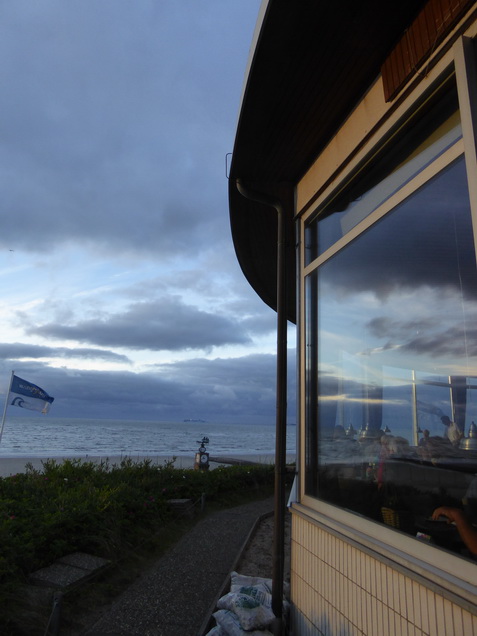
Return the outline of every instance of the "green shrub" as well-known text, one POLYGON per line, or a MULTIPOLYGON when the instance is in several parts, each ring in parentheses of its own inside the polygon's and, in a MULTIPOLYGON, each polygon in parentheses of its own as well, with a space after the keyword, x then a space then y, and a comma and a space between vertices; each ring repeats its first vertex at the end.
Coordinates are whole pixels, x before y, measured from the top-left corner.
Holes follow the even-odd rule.
MULTIPOLYGON (((41 472, 28 465, 26 473, 0 479, 0 615, 9 616, 3 610, 17 587, 26 581, 31 572, 50 564, 60 557, 75 551, 84 551, 115 560, 125 547, 133 547, 146 537, 163 528, 172 517, 168 499, 188 498, 197 504, 204 493, 207 501, 219 504, 232 504, 250 497, 258 491, 272 488, 274 479, 274 466, 246 466, 220 467, 211 471, 176 469, 171 461, 161 466, 146 460, 138 463, 126 458, 118 466, 72 459, 58 463, 52 460, 45 461, 41 472)), ((7 632, 0 617, 0 633, 7 632)))

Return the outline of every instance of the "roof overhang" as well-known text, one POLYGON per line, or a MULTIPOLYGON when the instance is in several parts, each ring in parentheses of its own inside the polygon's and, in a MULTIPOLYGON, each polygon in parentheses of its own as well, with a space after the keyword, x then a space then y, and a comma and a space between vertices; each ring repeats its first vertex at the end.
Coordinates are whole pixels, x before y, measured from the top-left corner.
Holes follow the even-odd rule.
MULTIPOLYGON (((425 4, 425 0, 382 0, 322 2, 284 2, 280 0, 268 0, 262 4, 245 82, 229 177, 229 202, 232 232, 237 257, 247 280, 266 303, 276 310, 276 283, 277 223, 275 210, 271 207, 242 196, 236 186, 237 178, 256 191, 272 197, 283 196, 287 199, 288 230, 290 238, 294 237, 293 205, 289 205, 292 190, 378 76, 382 64, 405 30, 425 4)), ((295 247, 292 239, 288 247, 288 277, 289 319, 295 321, 295 247)))

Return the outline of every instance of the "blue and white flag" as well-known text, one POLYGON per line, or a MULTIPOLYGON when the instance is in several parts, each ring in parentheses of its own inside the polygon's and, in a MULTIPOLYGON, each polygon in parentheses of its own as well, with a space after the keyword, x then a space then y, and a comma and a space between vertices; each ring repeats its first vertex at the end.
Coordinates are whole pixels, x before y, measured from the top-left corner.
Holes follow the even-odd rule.
POLYGON ((13 374, 8 400, 8 404, 31 410, 40 411, 45 414, 49 411, 51 405, 55 398, 50 396, 42 389, 36 385, 22 379, 13 374))

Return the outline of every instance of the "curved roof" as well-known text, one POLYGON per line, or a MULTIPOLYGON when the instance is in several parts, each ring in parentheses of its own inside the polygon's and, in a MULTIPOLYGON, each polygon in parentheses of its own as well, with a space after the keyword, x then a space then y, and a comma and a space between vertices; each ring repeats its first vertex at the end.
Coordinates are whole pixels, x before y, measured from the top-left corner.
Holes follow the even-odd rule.
MULTIPOLYGON (((247 280, 266 303, 276 310, 276 214, 273 208, 245 198, 237 191, 236 182, 238 178, 251 189, 273 196, 284 196, 290 200, 294 186, 304 174, 378 75, 383 62, 406 28, 425 4, 425 0, 353 0, 286 2, 282 0, 270 0, 262 4, 261 23, 257 25, 255 47, 251 55, 239 117, 229 179, 229 203, 232 233, 237 257, 247 280)), ((288 247, 288 264, 289 318, 295 321, 295 247, 292 239, 288 247)), ((293 238, 293 205, 288 205, 287 225, 289 236, 293 238)))

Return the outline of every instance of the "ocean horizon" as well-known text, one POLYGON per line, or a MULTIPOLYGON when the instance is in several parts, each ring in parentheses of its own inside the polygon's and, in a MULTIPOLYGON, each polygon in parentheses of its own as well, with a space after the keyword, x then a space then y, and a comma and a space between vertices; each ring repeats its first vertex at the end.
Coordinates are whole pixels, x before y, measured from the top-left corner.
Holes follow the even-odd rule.
MULTIPOLYGON (((101 419, 7 416, 0 445, 0 457, 69 457, 90 455, 103 457, 124 456, 173 456, 194 455, 203 437, 208 437, 207 451, 212 455, 220 456, 247 455, 269 455, 275 453, 275 425, 251 424, 235 424, 192 420, 177 422, 101 419)), ((287 430, 287 453, 296 454, 296 426, 290 425, 287 430)))

